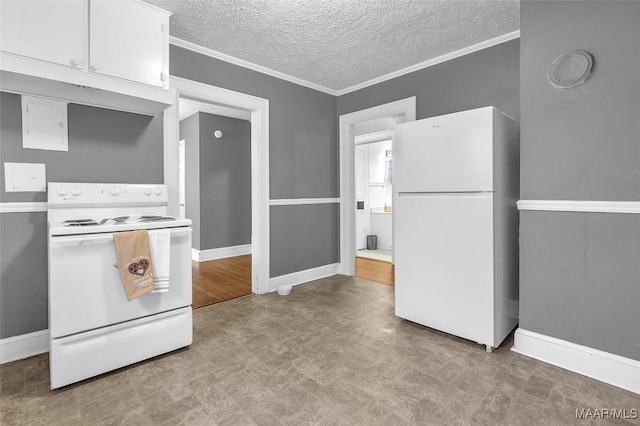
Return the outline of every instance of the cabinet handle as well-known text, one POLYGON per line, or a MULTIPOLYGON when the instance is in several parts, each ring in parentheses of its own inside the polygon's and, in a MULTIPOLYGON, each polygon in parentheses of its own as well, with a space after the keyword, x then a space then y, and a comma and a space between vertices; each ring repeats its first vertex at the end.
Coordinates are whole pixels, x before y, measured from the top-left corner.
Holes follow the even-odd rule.
POLYGON ((70 64, 75 67, 79 66, 81 65, 83 61, 80 59, 72 59, 71 61, 70 59, 70 64))
POLYGON ((90 70, 93 71, 98 71, 102 69, 103 67, 99 64, 93 64, 92 66, 91 64, 90 70))

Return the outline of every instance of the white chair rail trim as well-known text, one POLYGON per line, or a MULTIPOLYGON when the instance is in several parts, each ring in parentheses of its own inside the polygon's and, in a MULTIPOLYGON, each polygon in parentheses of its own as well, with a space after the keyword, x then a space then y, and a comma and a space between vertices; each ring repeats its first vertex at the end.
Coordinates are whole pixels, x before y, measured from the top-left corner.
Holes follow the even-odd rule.
POLYGON ((272 206, 296 205, 315 204, 326 204, 339 203, 341 199, 337 198, 300 198, 296 199, 272 199, 268 202, 272 206))
POLYGON ((48 202, 2 202, 0 205, 0 213, 21 213, 42 212, 46 212, 48 207, 48 202))
POLYGON ((572 212, 605 213, 613 213, 640 214, 640 202, 630 201, 590 201, 568 200, 519 200, 517 204, 518 209, 522 211, 549 211, 572 212))

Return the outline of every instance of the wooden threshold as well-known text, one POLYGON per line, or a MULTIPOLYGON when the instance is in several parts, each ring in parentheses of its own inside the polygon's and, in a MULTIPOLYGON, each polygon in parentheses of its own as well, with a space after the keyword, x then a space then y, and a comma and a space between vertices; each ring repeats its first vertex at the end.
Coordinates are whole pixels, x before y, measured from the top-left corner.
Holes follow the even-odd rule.
POLYGON ((364 258, 356 257, 355 268, 356 266, 356 277, 357 277, 389 285, 394 285, 394 265, 387 262, 364 258))

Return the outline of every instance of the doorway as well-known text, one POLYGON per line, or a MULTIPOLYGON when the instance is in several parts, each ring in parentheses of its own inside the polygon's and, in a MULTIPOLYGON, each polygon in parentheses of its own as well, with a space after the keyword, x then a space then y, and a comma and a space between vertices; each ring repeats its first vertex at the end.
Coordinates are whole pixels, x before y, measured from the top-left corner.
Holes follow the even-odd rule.
POLYGON ((268 100, 177 77, 171 76, 170 84, 176 95, 175 104, 164 112, 164 130, 163 157, 164 181, 169 191, 169 214, 179 215, 180 206, 179 195, 180 178, 179 163, 179 98, 186 98, 221 107, 245 112, 250 114, 251 198, 251 292, 259 294, 266 293, 269 289, 269 122, 269 104, 268 100))
MULTIPOLYGON (((355 224, 356 228, 355 239, 356 256, 355 263, 355 276, 364 279, 390 285, 394 283, 392 207, 392 131, 384 131, 355 137, 355 166, 356 199, 355 224)), ((389 117, 379 120, 382 127, 395 126, 395 117, 389 117)))
POLYGON ((356 197, 355 148, 357 135, 361 143, 381 141, 380 137, 386 132, 387 140, 392 138, 388 136, 396 124, 416 120, 416 97, 412 97, 340 116, 339 120, 340 134, 340 227, 341 231, 340 240, 340 260, 341 274, 355 276, 356 262, 356 214, 357 208, 356 197))
POLYGON ((192 221, 193 235, 192 263, 193 289, 192 308, 197 308, 251 294, 251 185, 250 112, 179 96, 179 131, 180 213, 192 221))

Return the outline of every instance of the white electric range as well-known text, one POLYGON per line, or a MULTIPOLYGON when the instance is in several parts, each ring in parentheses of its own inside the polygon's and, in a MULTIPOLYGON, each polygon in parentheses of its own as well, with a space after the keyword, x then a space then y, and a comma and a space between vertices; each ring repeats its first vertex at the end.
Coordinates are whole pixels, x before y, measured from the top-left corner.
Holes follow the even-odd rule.
POLYGON ((167 216, 168 197, 166 185, 111 184, 52 182, 48 184, 50 380, 52 389, 63 386, 167 352, 189 345, 192 341, 191 220, 167 216), (113 238, 114 233, 144 229, 149 230, 170 229, 170 268, 169 291, 149 293, 131 301, 127 300, 116 264, 116 254, 113 238))

